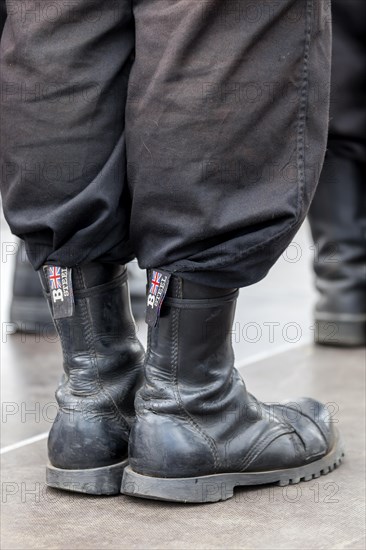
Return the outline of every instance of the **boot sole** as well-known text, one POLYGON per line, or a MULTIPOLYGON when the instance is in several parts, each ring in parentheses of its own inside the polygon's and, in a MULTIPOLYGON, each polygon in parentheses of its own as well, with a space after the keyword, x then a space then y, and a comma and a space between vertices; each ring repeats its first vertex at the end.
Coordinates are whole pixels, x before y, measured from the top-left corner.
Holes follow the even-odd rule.
POLYGON ((333 448, 326 456, 319 460, 301 467, 282 470, 247 473, 227 473, 187 478, 159 478, 141 475, 133 471, 130 466, 126 467, 123 477, 121 492, 126 495, 149 499, 189 503, 205 503, 222 501, 232 498, 234 494, 234 488, 240 486, 249 486, 267 484, 276 484, 280 486, 284 486, 310 480, 325 475, 340 465, 344 456, 342 445, 338 439, 333 448))
POLYGON ((108 466, 91 469, 77 470, 61 469, 48 464, 46 470, 46 482, 49 487, 73 492, 84 493, 92 495, 112 495, 119 494, 124 470, 128 464, 128 458, 122 462, 108 466))

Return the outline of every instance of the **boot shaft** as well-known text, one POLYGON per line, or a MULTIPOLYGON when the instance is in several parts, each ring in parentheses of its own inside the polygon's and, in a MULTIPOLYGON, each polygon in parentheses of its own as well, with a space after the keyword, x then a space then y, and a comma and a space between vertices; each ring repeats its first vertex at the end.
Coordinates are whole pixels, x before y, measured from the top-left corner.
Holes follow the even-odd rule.
POLYGON ((145 367, 145 375, 151 392, 155 386, 159 392, 170 392, 172 385, 178 384, 183 393, 185 387, 204 386, 210 391, 218 391, 225 380, 225 376, 229 376, 233 367, 234 359, 231 337, 232 324, 234 319, 236 300, 238 293, 236 289, 219 289, 195 284, 174 276, 170 280, 167 294, 162 305, 159 321, 157 327, 148 327, 148 346, 145 367), (195 368, 190 368, 193 363, 195 368))
MULTIPOLYGON (((220 471, 224 466, 228 433, 236 433, 239 426, 248 425, 248 431, 255 420, 257 432, 262 412, 254 398, 247 393, 244 383, 234 366, 234 355, 231 340, 231 333, 238 293, 237 289, 219 289, 194 284, 172 275, 157 326, 149 328, 148 348, 145 365, 145 378, 143 386, 137 393, 135 401, 137 420, 132 429, 130 439, 130 458, 132 467, 137 471, 158 475, 162 474, 162 455, 169 459, 169 475, 193 472, 220 471), (170 432, 178 430, 179 435, 172 444, 170 440, 170 432), (148 448, 148 457, 144 451, 148 448)), ((240 454, 235 450, 236 458, 240 454)), ((237 449, 242 448, 238 442, 237 449)))
MULTIPOLYGON (((136 363, 140 366, 143 360, 143 353, 141 345, 136 337, 136 327, 132 316, 128 288, 126 267, 105 264, 93 263, 72 269, 72 278, 74 309, 72 316, 57 319, 53 318, 61 342, 65 371, 68 381, 69 390, 75 395, 92 395, 98 392, 102 385, 112 385, 123 377, 127 379, 135 377, 136 363)), ((50 296, 50 286, 45 269, 40 274, 42 285, 53 314, 50 296)), ((123 385, 119 392, 131 389, 130 383, 123 385)))

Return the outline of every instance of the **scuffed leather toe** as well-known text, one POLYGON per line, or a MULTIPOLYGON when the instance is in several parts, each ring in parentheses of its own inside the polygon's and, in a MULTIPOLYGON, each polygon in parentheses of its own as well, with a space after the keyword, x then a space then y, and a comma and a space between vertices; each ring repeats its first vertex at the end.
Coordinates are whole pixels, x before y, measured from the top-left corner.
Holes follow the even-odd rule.
POLYGON ((284 420, 293 426, 298 436, 303 442, 306 453, 306 461, 314 460, 327 454, 332 448, 335 442, 336 434, 335 427, 336 419, 333 414, 333 408, 323 404, 314 399, 304 397, 296 400, 287 400, 282 403, 281 410, 284 420))

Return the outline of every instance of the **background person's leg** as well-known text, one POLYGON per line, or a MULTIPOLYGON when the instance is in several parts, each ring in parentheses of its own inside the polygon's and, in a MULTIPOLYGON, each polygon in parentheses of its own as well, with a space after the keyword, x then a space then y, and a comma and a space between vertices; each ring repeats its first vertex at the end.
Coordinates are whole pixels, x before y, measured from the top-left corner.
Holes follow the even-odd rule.
POLYGON ((366 61, 366 47, 364 38, 366 29, 366 3, 358 0, 332 0, 333 32, 333 46, 330 115, 328 149, 333 154, 359 162, 365 163, 366 149, 366 110, 365 105, 366 73, 365 69, 366 61))
POLYGON ((124 116, 127 82, 134 49, 134 27, 130 0, 112 1, 78 0, 71 2, 44 1, 7 2, 7 18, 1 41, 1 187, 5 215, 12 231, 26 241, 28 256, 36 269, 45 263, 72 266, 95 260, 123 263, 134 257, 128 241, 130 201, 125 178, 125 155, 124 116))
POLYGON ((200 283, 224 287, 244 286, 256 282, 263 277, 291 240, 303 220, 314 192, 323 159, 327 137, 330 66, 330 15, 328 2, 308 0, 263 1, 183 0, 174 3, 170 0, 140 1, 133 2, 136 25, 136 59, 130 75, 126 120, 128 170, 132 193, 131 238, 141 267, 165 269, 200 283))
POLYGON ((332 345, 365 345, 366 341, 366 136, 366 49, 365 44, 366 22, 366 3, 358 0, 333 0, 333 45, 330 123, 327 153, 318 188, 309 213, 309 218, 316 248, 314 267, 317 287, 320 297, 315 309, 315 337, 318 343, 332 345))

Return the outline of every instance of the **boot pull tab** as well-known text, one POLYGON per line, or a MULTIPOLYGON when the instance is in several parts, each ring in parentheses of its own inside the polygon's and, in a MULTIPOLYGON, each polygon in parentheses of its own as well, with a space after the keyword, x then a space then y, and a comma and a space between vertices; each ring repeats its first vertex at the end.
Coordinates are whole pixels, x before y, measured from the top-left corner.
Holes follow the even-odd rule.
POLYGON ((51 300, 54 320, 60 319, 73 316, 74 312, 74 296, 72 282, 72 269, 68 267, 45 265, 43 269, 46 278, 51 300))
POLYGON ((146 314, 145 321, 150 327, 154 327, 157 325, 160 314, 161 307, 167 291, 171 274, 155 270, 152 270, 149 274, 147 289, 147 295, 146 314))

